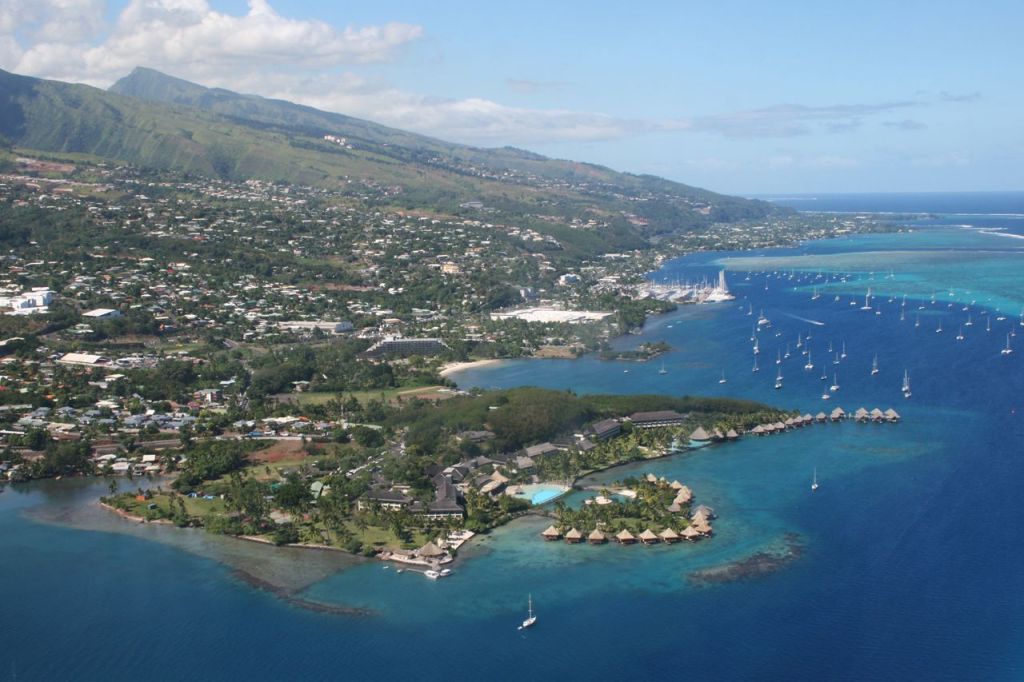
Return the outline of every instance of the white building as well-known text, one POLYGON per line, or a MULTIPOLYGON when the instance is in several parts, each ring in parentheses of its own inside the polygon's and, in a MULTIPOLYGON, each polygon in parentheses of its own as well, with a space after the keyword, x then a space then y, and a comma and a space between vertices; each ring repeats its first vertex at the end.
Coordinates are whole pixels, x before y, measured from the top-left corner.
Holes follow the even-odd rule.
POLYGON ((109 319, 121 317, 121 313, 119 310, 106 308, 99 308, 82 313, 83 317, 96 319, 109 319))

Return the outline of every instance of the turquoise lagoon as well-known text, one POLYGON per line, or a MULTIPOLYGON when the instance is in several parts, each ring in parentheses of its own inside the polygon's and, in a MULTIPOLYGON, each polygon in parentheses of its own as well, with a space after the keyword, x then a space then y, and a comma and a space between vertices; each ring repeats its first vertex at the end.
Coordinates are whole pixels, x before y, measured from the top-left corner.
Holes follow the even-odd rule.
MULTIPOLYGON (((0 625, 0 664, 21 679, 235 678, 309 678, 376 679, 401 673, 422 680, 464 675, 504 679, 596 679, 693 675, 707 679, 906 680, 1019 679, 1024 673, 1024 528, 1019 521, 1024 483, 1024 331, 1016 315, 1024 304, 1024 241, 930 221, 911 234, 858 237, 750 254, 700 254, 668 263, 656 277, 701 277, 726 266, 737 302, 685 309, 649 322, 642 335, 618 340, 622 348, 664 338, 674 349, 661 365, 580 360, 517 361, 465 371, 456 378, 462 386, 538 385, 589 392, 737 395, 809 412, 893 406, 905 417, 901 425, 826 424, 775 437, 743 440, 602 473, 594 483, 645 472, 683 481, 719 514, 712 541, 672 547, 571 546, 540 541, 544 518, 524 519, 469 544, 450 579, 436 581, 327 553, 277 550, 170 528, 143 528, 104 515, 89 504, 102 484, 52 482, 13 489, 0 494, 0 583, 6 586, 0 625), (771 328, 757 332, 760 371, 753 372, 751 306, 773 320, 771 328), (532 594, 539 625, 525 634, 515 629, 525 615, 527 594, 532 594), (815 371, 807 371, 795 341, 808 335, 815 371), (352 613, 321 613, 294 599, 358 609, 352 613), (913 397, 905 401, 899 390, 904 368, 912 375, 913 397), (1020 349, 1007 357, 999 352, 1011 330, 1020 349), (872 287, 873 311, 850 306, 872 287), (828 402, 820 396, 835 379, 841 387, 828 402), (833 366, 833 354, 845 341, 848 356, 833 366), (822 487, 812 494, 809 487, 815 467, 822 487), (908 295, 906 320, 898 319, 903 293, 908 295), (881 372, 872 378, 869 366, 877 353, 881 372), (771 388, 781 366, 785 388, 771 388), (953 338, 971 315, 963 342, 953 338), (909 311, 928 321, 916 328, 909 311), (776 365, 789 342, 791 357, 776 365)), ((586 495, 572 492, 566 502, 577 505, 586 495)))

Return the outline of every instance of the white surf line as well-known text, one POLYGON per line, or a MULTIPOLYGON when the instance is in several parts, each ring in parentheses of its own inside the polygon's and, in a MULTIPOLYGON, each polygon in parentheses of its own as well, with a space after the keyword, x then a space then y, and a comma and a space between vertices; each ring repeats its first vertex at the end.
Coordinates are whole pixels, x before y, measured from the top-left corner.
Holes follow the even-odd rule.
POLYGON ((798 316, 790 313, 782 312, 782 314, 788 317, 795 319, 817 326, 826 326, 826 323, 798 316))

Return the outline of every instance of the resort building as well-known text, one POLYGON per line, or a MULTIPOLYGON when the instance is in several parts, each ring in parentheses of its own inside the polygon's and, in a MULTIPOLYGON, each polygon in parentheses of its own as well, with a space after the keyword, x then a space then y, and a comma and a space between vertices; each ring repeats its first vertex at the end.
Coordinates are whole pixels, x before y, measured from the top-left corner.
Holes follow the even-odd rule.
POLYGON ((325 333, 338 334, 354 331, 354 327, 352 323, 347 321, 281 321, 276 324, 279 329, 287 331, 306 332, 312 333, 315 329, 325 333))
POLYGON ((439 338, 406 338, 393 336, 381 339, 364 352, 363 356, 369 358, 376 358, 384 356, 390 356, 407 357, 415 355, 429 356, 443 353, 451 349, 439 338))
POLYGON ((617 436, 621 433, 621 425, 619 421, 614 419, 606 419, 594 423, 589 427, 595 439, 602 441, 608 440, 617 436))
POLYGON ((672 411, 655 411, 651 412, 637 412, 627 418, 635 427, 645 429, 679 425, 683 423, 687 417, 687 415, 672 411))

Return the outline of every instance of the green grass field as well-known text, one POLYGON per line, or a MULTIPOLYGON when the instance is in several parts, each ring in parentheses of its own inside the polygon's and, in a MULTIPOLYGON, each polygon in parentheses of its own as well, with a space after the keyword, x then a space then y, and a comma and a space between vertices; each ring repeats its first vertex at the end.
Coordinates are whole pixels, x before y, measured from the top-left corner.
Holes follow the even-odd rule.
MULTIPOLYGON (((410 398, 419 395, 430 395, 446 387, 438 385, 431 386, 394 388, 395 389, 344 392, 344 397, 354 396, 359 402, 364 404, 372 400, 379 400, 385 402, 393 402, 400 399, 410 398)), ((307 393, 283 394, 278 396, 278 400, 282 400, 282 395, 290 399, 296 400, 300 406, 315 405, 322 405, 337 397, 339 393, 331 392, 305 392, 307 393)))

